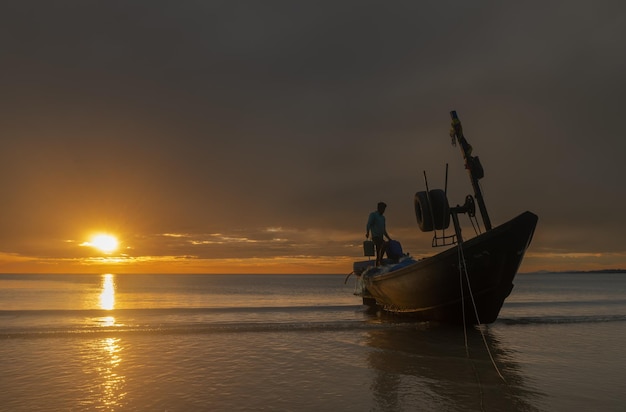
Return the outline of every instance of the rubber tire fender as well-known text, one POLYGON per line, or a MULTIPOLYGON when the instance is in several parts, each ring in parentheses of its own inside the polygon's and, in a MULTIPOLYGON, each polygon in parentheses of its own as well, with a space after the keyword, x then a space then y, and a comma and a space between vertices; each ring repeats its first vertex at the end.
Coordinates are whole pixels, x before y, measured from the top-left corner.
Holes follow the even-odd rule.
POLYGON ((428 193, 425 191, 420 191, 415 194, 414 199, 414 205, 416 218, 419 229, 423 232, 429 232, 433 230, 433 222, 430 204, 428 200, 428 193))
POLYGON ((416 193, 414 199, 414 204, 416 219, 420 230, 424 232, 429 232, 435 229, 440 230, 448 228, 450 224, 450 213, 449 204, 445 192, 440 189, 433 189, 428 192, 422 191, 416 193))

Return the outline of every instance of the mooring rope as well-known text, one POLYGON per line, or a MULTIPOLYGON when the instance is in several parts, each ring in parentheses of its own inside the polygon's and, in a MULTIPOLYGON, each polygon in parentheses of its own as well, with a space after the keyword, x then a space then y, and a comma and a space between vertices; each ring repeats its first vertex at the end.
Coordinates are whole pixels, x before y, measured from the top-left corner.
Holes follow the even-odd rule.
POLYGON ((463 274, 464 260, 462 248, 462 242, 458 245, 459 269, 459 281, 461 297, 462 317, 463 321, 464 341, 467 360, 468 358, 474 372, 475 377, 478 384, 480 401, 481 411, 484 411, 484 394, 481 381, 477 370, 475 365, 473 361, 470 357, 467 332, 465 310, 464 298, 463 283, 463 274))
POLYGON ((463 273, 464 273, 468 288, 477 323, 486 350, 493 366, 500 378, 506 383, 506 380, 501 373, 490 350, 480 321, 476 305, 471 286, 463 252, 462 243, 459 243, 458 247, 459 253, 459 265, 461 289, 461 301, 463 316, 463 323, 466 349, 466 353, 469 359, 469 351, 465 319, 465 311, 463 287, 463 273))

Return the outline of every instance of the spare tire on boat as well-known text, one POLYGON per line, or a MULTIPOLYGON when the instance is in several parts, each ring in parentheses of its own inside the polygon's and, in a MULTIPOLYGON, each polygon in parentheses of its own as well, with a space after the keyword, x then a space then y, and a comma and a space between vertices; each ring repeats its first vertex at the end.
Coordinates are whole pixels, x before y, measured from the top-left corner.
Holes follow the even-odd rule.
POLYGON ((428 192, 422 191, 416 193, 414 199, 415 212, 418 225, 421 231, 425 232, 429 232, 434 229, 441 230, 449 227, 450 219, 449 204, 445 192, 440 189, 433 189, 428 192))

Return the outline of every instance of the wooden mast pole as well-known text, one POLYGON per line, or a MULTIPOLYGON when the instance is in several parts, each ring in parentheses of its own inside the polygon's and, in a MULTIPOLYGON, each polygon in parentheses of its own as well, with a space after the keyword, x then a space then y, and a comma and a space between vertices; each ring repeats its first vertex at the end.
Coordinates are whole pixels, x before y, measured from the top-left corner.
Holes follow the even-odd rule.
POLYGON ((452 138, 457 140, 461 149, 465 163, 465 167, 468 171, 474 192, 479 208, 483 222, 487 231, 492 229, 491 221, 490 221, 480 186, 478 181, 483 177, 483 170, 477 157, 471 156, 472 148, 470 144, 469 144, 463 134, 462 125, 455 110, 450 112, 452 123, 452 129, 450 133, 452 138))

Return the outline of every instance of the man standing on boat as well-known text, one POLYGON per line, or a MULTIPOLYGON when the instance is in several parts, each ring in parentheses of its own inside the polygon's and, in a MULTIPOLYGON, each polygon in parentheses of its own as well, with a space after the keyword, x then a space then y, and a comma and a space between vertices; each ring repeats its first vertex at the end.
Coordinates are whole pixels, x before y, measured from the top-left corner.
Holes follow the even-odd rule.
POLYGON ((385 247, 384 236, 390 241, 392 240, 386 230, 386 224, 384 214, 387 205, 383 202, 379 202, 377 206, 377 211, 370 213, 366 228, 366 238, 369 238, 370 230, 372 235, 372 239, 376 247, 376 266, 381 266, 382 258, 385 252, 385 247))

